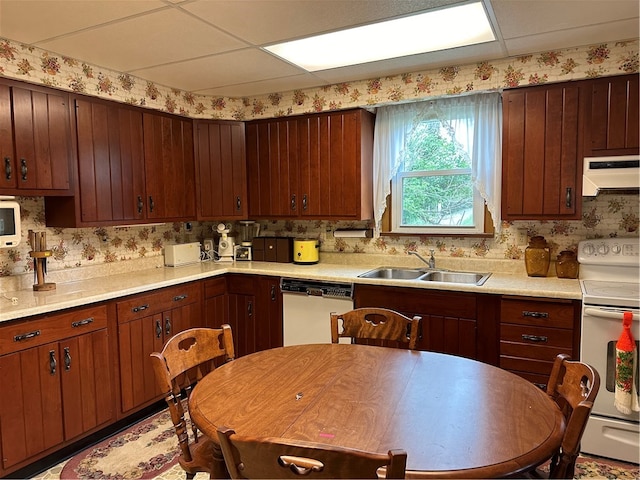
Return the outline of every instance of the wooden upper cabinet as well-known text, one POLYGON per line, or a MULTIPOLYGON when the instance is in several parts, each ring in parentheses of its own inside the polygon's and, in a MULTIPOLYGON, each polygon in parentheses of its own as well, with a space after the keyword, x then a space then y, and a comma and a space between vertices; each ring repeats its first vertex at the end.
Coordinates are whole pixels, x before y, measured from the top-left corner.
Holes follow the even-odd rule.
POLYGON ((182 221, 196 219, 195 190, 195 172, 193 134, 193 121, 189 119, 161 113, 145 112, 143 116, 144 147, 146 190, 147 220, 182 221))
POLYGON ((277 218, 289 218, 298 216, 298 175, 299 153, 298 148, 297 121, 293 119, 272 119, 246 123, 247 178, 249 201, 249 217, 254 218, 258 217, 277 218))
POLYGON ((506 220, 540 219, 551 218, 580 219, 580 205, 583 150, 582 126, 585 108, 585 96, 579 82, 521 88, 505 91, 503 95, 503 167, 502 190, 502 216, 506 220))
POLYGON ((249 217, 336 219, 362 220, 372 218, 372 175, 373 115, 363 109, 306 115, 284 119, 261 120, 247 123, 247 160, 249 195, 249 217))
POLYGON ((222 220, 247 218, 248 210, 245 144, 245 130, 243 122, 208 121, 197 120, 195 124, 195 150, 196 172, 197 216, 198 220, 222 220))
POLYGON ((639 154, 639 74, 626 75, 601 78, 587 81, 589 97, 587 119, 585 123, 585 156, 602 156, 639 154))
POLYGON ((0 193, 23 195, 69 195, 73 193, 71 184, 73 152, 68 94, 49 89, 29 86, 14 82, 3 80, 0 84, 0 146, 2 157, 2 173, 0 177, 0 193))

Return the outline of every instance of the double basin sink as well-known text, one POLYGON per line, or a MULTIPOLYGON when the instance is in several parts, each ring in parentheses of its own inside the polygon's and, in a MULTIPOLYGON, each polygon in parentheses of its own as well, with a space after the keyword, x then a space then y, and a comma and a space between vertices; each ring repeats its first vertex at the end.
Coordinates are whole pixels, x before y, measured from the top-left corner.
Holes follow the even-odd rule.
POLYGON ((399 280, 416 280, 428 282, 433 282, 453 284, 462 284, 479 286, 484 284, 491 274, 489 273, 481 273, 432 269, 427 270, 421 269, 390 267, 380 267, 357 276, 361 278, 399 280))

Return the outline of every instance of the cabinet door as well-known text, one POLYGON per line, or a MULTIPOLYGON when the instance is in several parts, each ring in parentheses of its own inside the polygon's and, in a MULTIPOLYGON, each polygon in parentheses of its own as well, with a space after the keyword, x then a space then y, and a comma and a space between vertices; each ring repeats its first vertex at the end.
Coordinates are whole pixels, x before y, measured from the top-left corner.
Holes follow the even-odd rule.
POLYGON ((259 351, 283 346, 283 328, 282 305, 282 295, 279 284, 279 278, 275 277, 257 277, 255 280, 255 299, 256 303, 255 310, 255 350, 259 351))
POLYGON ((585 147, 587 156, 599 156, 639 154, 639 74, 628 75, 602 78, 588 81, 590 88, 590 114, 586 124, 585 147))
POLYGON ((212 220, 242 218, 246 218, 248 209, 244 124, 240 122, 213 122, 197 121, 196 126, 196 174, 198 220, 212 220))
POLYGON ((297 121, 281 119, 277 120, 250 122, 246 124, 247 177, 249 197, 249 216, 253 218, 260 217, 276 218, 281 217, 297 217, 300 213, 300 204, 301 200, 298 190, 298 167, 299 163, 297 121))
POLYGON ((580 167, 582 160, 582 117, 584 109, 584 96, 579 85, 574 83, 509 90, 503 93, 503 165, 502 194, 502 217, 509 220, 555 218, 580 219, 579 197, 581 192, 580 167))
POLYGON ((0 357, 0 375, 3 393, 0 397, 0 429, 2 452, 2 468, 7 469, 27 459, 63 442, 64 438, 60 373, 62 363, 57 343, 50 343, 9 354, 0 357))
POLYGON ((6 85, 0 84, 0 156, 2 163, 2 170, 0 176, 0 189, 15 189, 17 185, 17 174, 13 144, 13 130, 11 110, 11 94, 10 87, 6 85))
POLYGON ((62 385, 65 440, 70 440, 86 432, 115 419, 114 400, 110 375, 110 360, 107 329, 85 334, 62 341, 59 345, 60 357, 59 365, 62 385))
POLYGON ((247 355, 256 352, 256 318, 254 314, 255 306, 255 299, 254 295, 230 294, 228 296, 228 322, 231 326, 234 338, 234 345, 236 357, 247 355))
MULTIPOLYGON (((298 120, 298 130, 301 168, 300 169, 299 192, 301 196, 300 213, 303 217, 349 219, 364 219, 371 218, 371 185, 372 181, 370 147, 368 153, 362 151, 362 135, 369 122, 363 126, 361 119, 369 113, 362 111, 351 111, 319 115, 311 115, 298 120)), ((372 137, 368 136, 369 141, 372 145, 372 137)))
MULTIPOLYGON (((7 162, 5 156, 5 171, 3 187, 16 188, 23 193, 34 194, 69 194, 71 190, 71 171, 72 149, 68 100, 68 95, 60 92, 11 86, 11 108, 13 124, 13 139, 15 150, 15 157, 12 162, 7 162), (7 179, 7 164, 11 169, 11 178, 7 179)), ((6 90, 4 94, 6 101, 6 90)))
MULTIPOLYGON (((218 328, 223 324, 228 322, 226 288, 226 280, 223 276, 205 280, 204 289, 204 320, 206 328, 218 328)), ((235 334, 232 329, 232 333, 235 334)))
POLYGON ((195 170, 193 140, 193 121, 178 117, 153 113, 143 113, 146 194, 147 218, 154 220, 168 220, 183 221, 196 218, 195 197, 195 170))
POLYGON ((81 99, 75 99, 76 113, 76 126, 78 142, 78 172, 79 176, 81 217, 83 222, 97 223, 102 222, 134 222, 144 220, 146 199, 145 188, 142 122, 142 114, 139 110, 109 102, 100 102, 81 99))

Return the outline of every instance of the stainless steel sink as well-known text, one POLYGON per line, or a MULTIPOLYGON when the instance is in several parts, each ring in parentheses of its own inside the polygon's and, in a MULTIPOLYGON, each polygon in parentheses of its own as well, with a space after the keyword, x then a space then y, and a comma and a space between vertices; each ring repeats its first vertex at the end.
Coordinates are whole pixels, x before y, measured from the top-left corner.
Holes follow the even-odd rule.
POLYGON ((360 275, 357 277, 363 278, 384 279, 407 280, 412 280, 425 275, 425 271, 421 270, 404 268, 380 267, 360 275))
POLYGON ((423 281, 438 282, 462 284, 482 285, 489 277, 490 273, 459 272, 451 271, 430 271, 419 279, 423 281))
POLYGON ((491 274, 487 273, 462 272, 443 270, 425 270, 409 268, 395 267, 380 267, 359 275, 360 278, 398 280, 414 280, 427 281, 437 283, 480 285, 484 284, 491 274))

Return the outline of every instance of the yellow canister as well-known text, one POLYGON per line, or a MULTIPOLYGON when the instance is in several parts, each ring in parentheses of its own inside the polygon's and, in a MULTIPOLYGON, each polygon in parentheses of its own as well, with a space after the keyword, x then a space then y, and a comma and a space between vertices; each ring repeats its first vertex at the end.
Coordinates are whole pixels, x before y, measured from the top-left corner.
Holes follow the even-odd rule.
POLYGON ((319 262, 319 241, 316 239, 294 239, 293 244, 293 262, 299 264, 314 264, 319 262))

